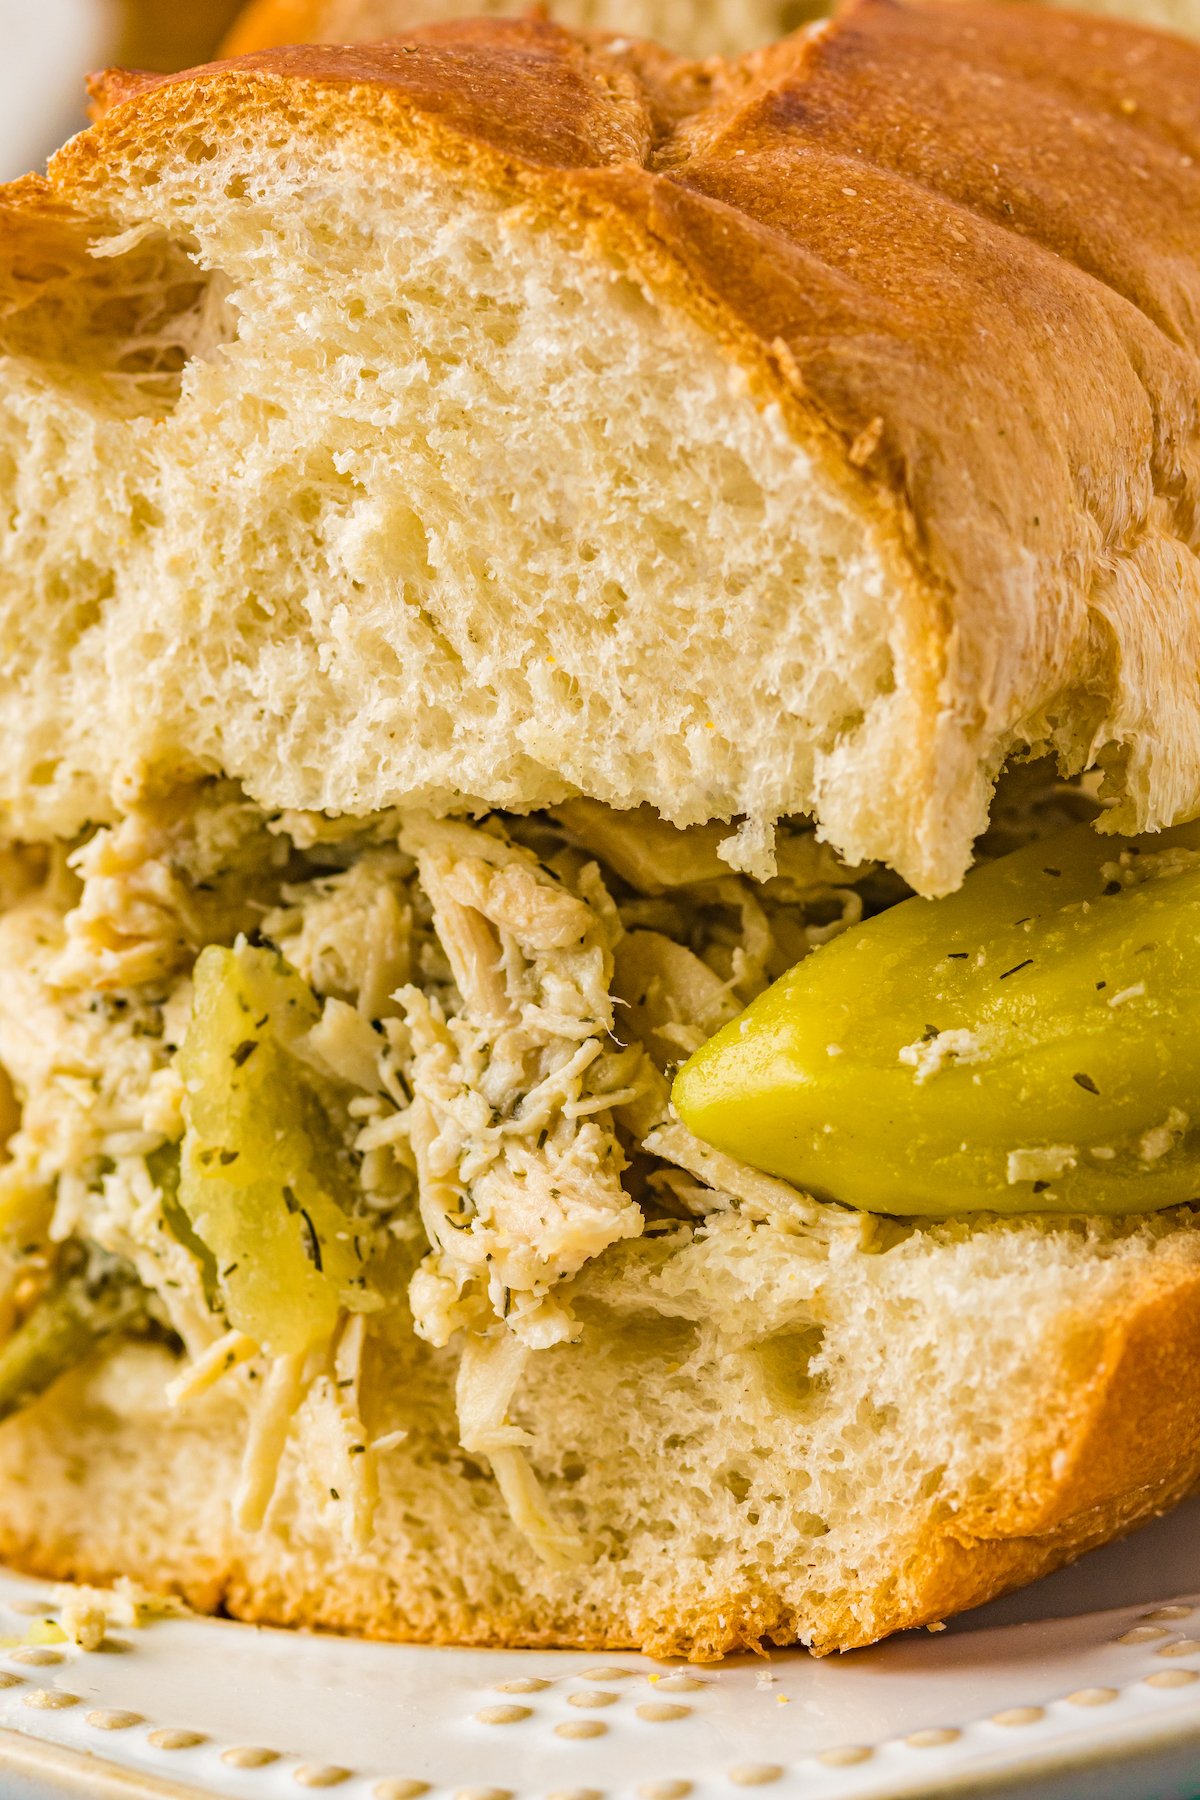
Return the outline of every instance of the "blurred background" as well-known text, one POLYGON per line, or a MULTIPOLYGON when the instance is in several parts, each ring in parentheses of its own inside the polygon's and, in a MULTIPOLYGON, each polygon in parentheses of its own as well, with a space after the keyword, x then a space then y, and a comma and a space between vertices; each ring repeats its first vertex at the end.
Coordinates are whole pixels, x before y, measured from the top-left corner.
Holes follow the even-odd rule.
POLYGON ((89 71, 113 64, 166 70, 185 67, 211 58, 242 0, 0 0, 0 180, 43 165, 46 156, 85 121, 83 79, 89 71))

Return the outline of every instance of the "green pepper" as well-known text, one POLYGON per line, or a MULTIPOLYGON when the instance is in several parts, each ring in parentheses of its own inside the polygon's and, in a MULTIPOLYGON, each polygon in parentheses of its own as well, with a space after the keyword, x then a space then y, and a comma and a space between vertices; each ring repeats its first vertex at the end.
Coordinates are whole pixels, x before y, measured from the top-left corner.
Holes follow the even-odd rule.
POLYGON ((181 1153, 179 1145, 172 1143, 161 1146, 146 1157, 147 1168, 158 1191, 164 1221, 172 1236, 191 1254, 197 1265, 206 1302, 210 1311, 216 1313, 222 1310, 223 1303, 215 1256, 210 1248, 197 1235, 179 1199, 181 1153))
POLYGON ((972 871, 956 894, 937 900, 910 899, 851 929, 798 964, 693 1055, 676 1077, 672 1099, 686 1127, 718 1148, 823 1197, 868 1211, 945 1217, 974 1210, 1121 1214, 1159 1209, 1200 1197, 1200 823, 1124 840, 1078 826, 972 871))
POLYGON ((125 1264, 110 1262, 98 1269, 60 1275, 39 1299, 34 1308, 0 1350, 0 1421, 8 1418, 38 1397, 61 1375, 84 1360, 104 1337, 146 1323, 146 1293, 125 1264))
POLYGON ((275 950, 240 942, 235 948, 207 947, 195 966, 193 1015, 176 1059, 186 1090, 177 1200, 195 1237, 212 1253, 223 1306, 232 1325, 256 1339, 272 1355, 301 1351, 332 1333, 342 1306, 361 1309, 369 1304, 363 1272, 370 1228, 351 1217, 358 1186, 343 1134, 331 1114, 334 1098, 320 1078, 292 1051, 299 1038, 319 1020, 320 1006, 309 987, 275 950))

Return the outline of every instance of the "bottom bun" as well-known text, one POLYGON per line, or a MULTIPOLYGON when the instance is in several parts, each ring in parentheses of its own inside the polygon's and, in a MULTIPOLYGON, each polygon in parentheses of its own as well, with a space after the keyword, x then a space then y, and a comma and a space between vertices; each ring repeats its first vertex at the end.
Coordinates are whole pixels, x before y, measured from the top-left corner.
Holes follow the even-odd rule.
POLYGON ((915 1229, 862 1220, 816 1254, 806 1238, 729 1213, 681 1252, 647 1240, 608 1254, 578 1286, 581 1341, 535 1355, 513 1411, 557 1517, 585 1539, 590 1560, 566 1571, 547 1568, 511 1523, 487 1466, 458 1447, 453 1388, 456 1356, 403 1337, 369 1345, 363 1408, 371 1433, 408 1433, 374 1454, 382 1493, 369 1549, 351 1549, 303 1460, 304 1418, 298 1418, 265 1529, 253 1535, 234 1529, 231 1507, 246 1432, 240 1403, 220 1390, 175 1411, 164 1390, 179 1365, 163 1347, 130 1343, 69 1378, 0 1430, 0 1550, 16 1565, 45 1576, 104 1582, 122 1574, 240 1618, 442 1643, 633 1648, 702 1660, 761 1643, 804 1641, 820 1652, 863 1644, 902 1627, 927 1624, 1027 1581, 1160 1512, 1183 1496, 1200 1476, 1200 1236, 1189 1213, 1133 1224, 1009 1221, 915 1229))

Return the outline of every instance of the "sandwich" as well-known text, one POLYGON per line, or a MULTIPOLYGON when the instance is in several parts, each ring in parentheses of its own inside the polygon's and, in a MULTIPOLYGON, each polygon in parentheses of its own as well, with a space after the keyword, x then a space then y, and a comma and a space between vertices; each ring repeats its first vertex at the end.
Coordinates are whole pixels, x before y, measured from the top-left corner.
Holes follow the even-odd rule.
POLYGON ((841 1650, 982 1602, 1164 1511, 1200 1477, 1200 1247, 1192 991, 1200 813, 1198 451, 1200 48, 1059 12, 916 0, 857 0, 833 21, 726 64, 535 20, 444 23, 383 45, 278 49, 168 77, 112 72, 96 84, 96 122, 35 175, 0 190, 2 572, 0 1046, 3 1085, 0 1553, 42 1576, 101 1582, 122 1574, 232 1616, 434 1642, 631 1647, 701 1659, 772 1642, 841 1650))

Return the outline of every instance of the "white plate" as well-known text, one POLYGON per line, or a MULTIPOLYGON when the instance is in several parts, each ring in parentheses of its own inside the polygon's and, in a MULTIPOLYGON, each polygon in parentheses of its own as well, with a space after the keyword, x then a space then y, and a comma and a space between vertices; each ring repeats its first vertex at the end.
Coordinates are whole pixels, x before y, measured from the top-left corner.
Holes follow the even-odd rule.
MULTIPOLYGON (((462 1651, 370 1644, 193 1619, 159 1620, 103 1651, 0 1649, 0 1794, 7 1800, 44 1800, 70 1792, 136 1796, 200 1792, 234 1800, 295 1800, 305 1792, 335 1790, 341 1800, 510 1800, 731 1800, 753 1786, 768 1800, 865 1800, 1002 1793, 1025 1800, 1195 1800, 1200 1794, 1200 1501, 1131 1540, 935 1634, 912 1634, 866 1651, 818 1662, 797 1651, 691 1669, 627 1654, 462 1651)), ((48 1588, 0 1571, 0 1635, 26 1635, 32 1609, 50 1611, 48 1588)))

